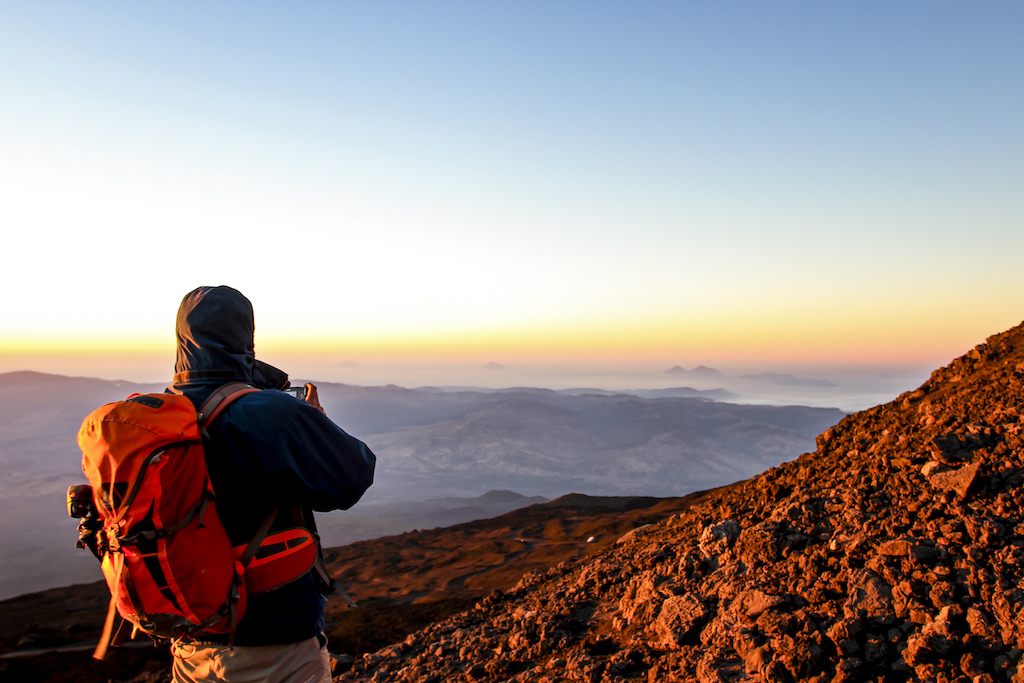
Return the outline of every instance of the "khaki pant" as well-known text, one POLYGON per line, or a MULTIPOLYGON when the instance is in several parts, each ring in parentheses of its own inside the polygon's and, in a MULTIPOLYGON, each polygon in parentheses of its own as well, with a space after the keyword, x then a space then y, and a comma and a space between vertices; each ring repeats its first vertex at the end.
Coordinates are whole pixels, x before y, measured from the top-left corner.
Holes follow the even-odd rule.
POLYGON ((302 642, 281 645, 263 646, 235 646, 172 643, 173 664, 172 671, 174 683, 331 683, 331 675, 325 636, 321 635, 302 642))

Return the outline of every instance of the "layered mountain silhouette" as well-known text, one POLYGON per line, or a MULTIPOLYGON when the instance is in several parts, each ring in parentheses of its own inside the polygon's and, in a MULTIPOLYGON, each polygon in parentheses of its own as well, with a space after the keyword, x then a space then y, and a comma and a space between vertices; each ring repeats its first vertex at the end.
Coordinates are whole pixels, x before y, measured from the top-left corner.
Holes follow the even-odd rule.
POLYGON ((746 380, 786 386, 831 387, 837 386, 835 384, 827 380, 814 379, 797 377, 787 373, 764 372, 758 373, 741 375, 740 378, 746 380))
POLYGON ((329 415, 368 443, 381 457, 371 499, 408 500, 410 491, 433 497, 471 497, 489 489, 506 488, 528 495, 556 497, 575 490, 594 495, 636 495, 671 496, 721 485, 755 474, 813 446, 813 437, 845 415, 837 409, 740 405, 684 397, 642 398, 634 395, 585 393, 574 395, 544 389, 516 388, 490 392, 472 391, 435 392, 394 387, 358 387, 324 383, 320 395, 329 415))

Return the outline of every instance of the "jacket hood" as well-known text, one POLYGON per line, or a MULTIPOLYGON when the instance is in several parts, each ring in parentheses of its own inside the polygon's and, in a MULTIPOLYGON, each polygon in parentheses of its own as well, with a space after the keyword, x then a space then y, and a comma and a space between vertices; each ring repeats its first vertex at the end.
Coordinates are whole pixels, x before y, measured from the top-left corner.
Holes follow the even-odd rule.
POLYGON ((176 325, 177 351, 173 384, 190 384, 202 382, 226 383, 232 381, 241 381, 251 383, 262 388, 282 388, 288 384, 288 375, 254 358, 254 318, 252 306, 248 299, 237 290, 226 286, 196 288, 184 297, 178 311, 176 325))

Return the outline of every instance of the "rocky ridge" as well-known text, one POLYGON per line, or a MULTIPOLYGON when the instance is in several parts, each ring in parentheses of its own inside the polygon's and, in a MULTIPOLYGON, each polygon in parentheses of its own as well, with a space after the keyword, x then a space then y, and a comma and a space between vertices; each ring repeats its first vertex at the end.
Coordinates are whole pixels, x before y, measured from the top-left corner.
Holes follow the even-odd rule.
POLYGON ((357 659, 339 681, 496 682, 739 681, 956 681, 1024 683, 1024 517, 1021 510, 1024 499, 1024 324, 988 340, 892 402, 849 416, 817 438, 817 450, 740 484, 712 493, 706 502, 663 522, 633 530, 599 555, 528 574, 506 594, 496 591, 470 609, 411 635, 401 642, 357 659))

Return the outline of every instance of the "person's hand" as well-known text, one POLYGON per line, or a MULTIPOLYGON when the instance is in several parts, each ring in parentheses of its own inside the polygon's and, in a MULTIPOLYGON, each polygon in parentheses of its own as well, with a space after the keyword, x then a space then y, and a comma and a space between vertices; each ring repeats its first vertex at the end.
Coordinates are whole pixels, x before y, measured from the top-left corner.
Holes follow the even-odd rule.
POLYGON ((305 383, 306 392, 305 401, 325 415, 325 412, 319 401, 318 396, 317 389, 315 385, 311 383, 305 383))

